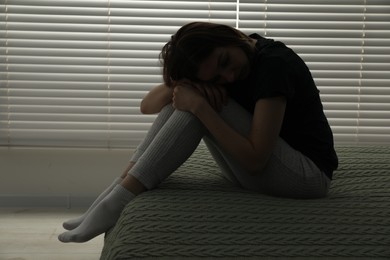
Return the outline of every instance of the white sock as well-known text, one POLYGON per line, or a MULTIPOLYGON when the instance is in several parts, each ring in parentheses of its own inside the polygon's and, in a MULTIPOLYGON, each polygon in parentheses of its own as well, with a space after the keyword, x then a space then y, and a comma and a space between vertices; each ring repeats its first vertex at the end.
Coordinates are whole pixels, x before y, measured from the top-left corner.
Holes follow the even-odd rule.
POLYGON ((118 183, 110 193, 95 206, 80 225, 76 228, 74 230, 65 232, 59 235, 58 239, 62 242, 85 242, 103 233, 113 226, 114 226, 118 219, 123 209, 135 196, 135 195, 123 187, 118 183))
POLYGON ((84 214, 76 218, 68 220, 63 223, 63 227, 67 230, 72 230, 78 227, 89 213, 106 195, 110 193, 113 188, 123 180, 122 178, 118 177, 113 182, 113 183, 102 192, 88 209, 84 214))

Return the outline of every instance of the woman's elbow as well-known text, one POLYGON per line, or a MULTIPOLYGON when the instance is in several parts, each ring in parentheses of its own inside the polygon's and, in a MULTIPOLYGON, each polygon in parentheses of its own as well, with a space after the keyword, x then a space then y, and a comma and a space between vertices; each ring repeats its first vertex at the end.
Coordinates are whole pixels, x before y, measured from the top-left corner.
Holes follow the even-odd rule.
POLYGON ((140 106, 140 112, 143 114, 149 114, 149 111, 147 106, 145 105, 143 100, 142 99, 140 106))
POLYGON ((143 114, 153 114, 158 112, 160 111, 154 111, 157 109, 153 109, 153 107, 149 105, 148 104, 148 103, 143 100, 142 99, 140 106, 140 112, 143 114))

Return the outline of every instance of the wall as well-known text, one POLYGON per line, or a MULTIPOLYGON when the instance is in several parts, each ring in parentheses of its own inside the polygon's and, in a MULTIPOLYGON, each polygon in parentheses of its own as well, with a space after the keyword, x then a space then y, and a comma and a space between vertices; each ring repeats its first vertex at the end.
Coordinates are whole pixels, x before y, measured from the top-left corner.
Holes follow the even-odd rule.
POLYGON ((89 205, 93 200, 115 177, 119 176, 126 167, 132 152, 131 150, 83 149, 57 149, 35 148, 0 148, 0 207, 24 207, 28 206, 35 207, 79 207, 89 205))

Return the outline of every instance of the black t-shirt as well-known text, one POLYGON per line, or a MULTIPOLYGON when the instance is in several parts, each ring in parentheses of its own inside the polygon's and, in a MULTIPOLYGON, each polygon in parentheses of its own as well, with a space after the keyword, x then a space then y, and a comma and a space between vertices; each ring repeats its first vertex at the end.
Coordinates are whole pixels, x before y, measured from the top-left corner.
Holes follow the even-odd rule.
POLYGON ((301 58, 283 43, 264 38, 256 34, 250 36, 257 40, 256 46, 257 53, 252 62, 251 71, 247 79, 236 83, 228 87, 228 93, 233 98, 250 112, 253 114, 256 102, 260 99, 281 96, 286 97, 287 104, 283 121, 280 133, 280 137, 285 140, 288 144, 308 157, 331 179, 333 172, 338 166, 338 159, 334 149, 333 136, 330 126, 324 113, 318 90, 315 84, 309 69, 301 58))

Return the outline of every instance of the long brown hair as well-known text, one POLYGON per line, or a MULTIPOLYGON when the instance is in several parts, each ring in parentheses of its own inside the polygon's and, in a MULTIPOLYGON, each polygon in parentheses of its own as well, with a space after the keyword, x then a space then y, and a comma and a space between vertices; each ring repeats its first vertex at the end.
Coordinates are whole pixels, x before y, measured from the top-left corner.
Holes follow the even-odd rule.
POLYGON ((213 52, 215 48, 228 46, 241 47, 245 53, 249 56, 251 52, 250 43, 249 45, 250 38, 240 31, 229 26, 218 24, 202 22, 194 22, 183 26, 172 36, 170 41, 166 43, 161 52, 160 57, 163 67, 163 75, 164 83, 168 86, 173 86, 174 82, 186 78, 190 80, 196 80, 196 76, 198 69, 200 63, 213 52))

